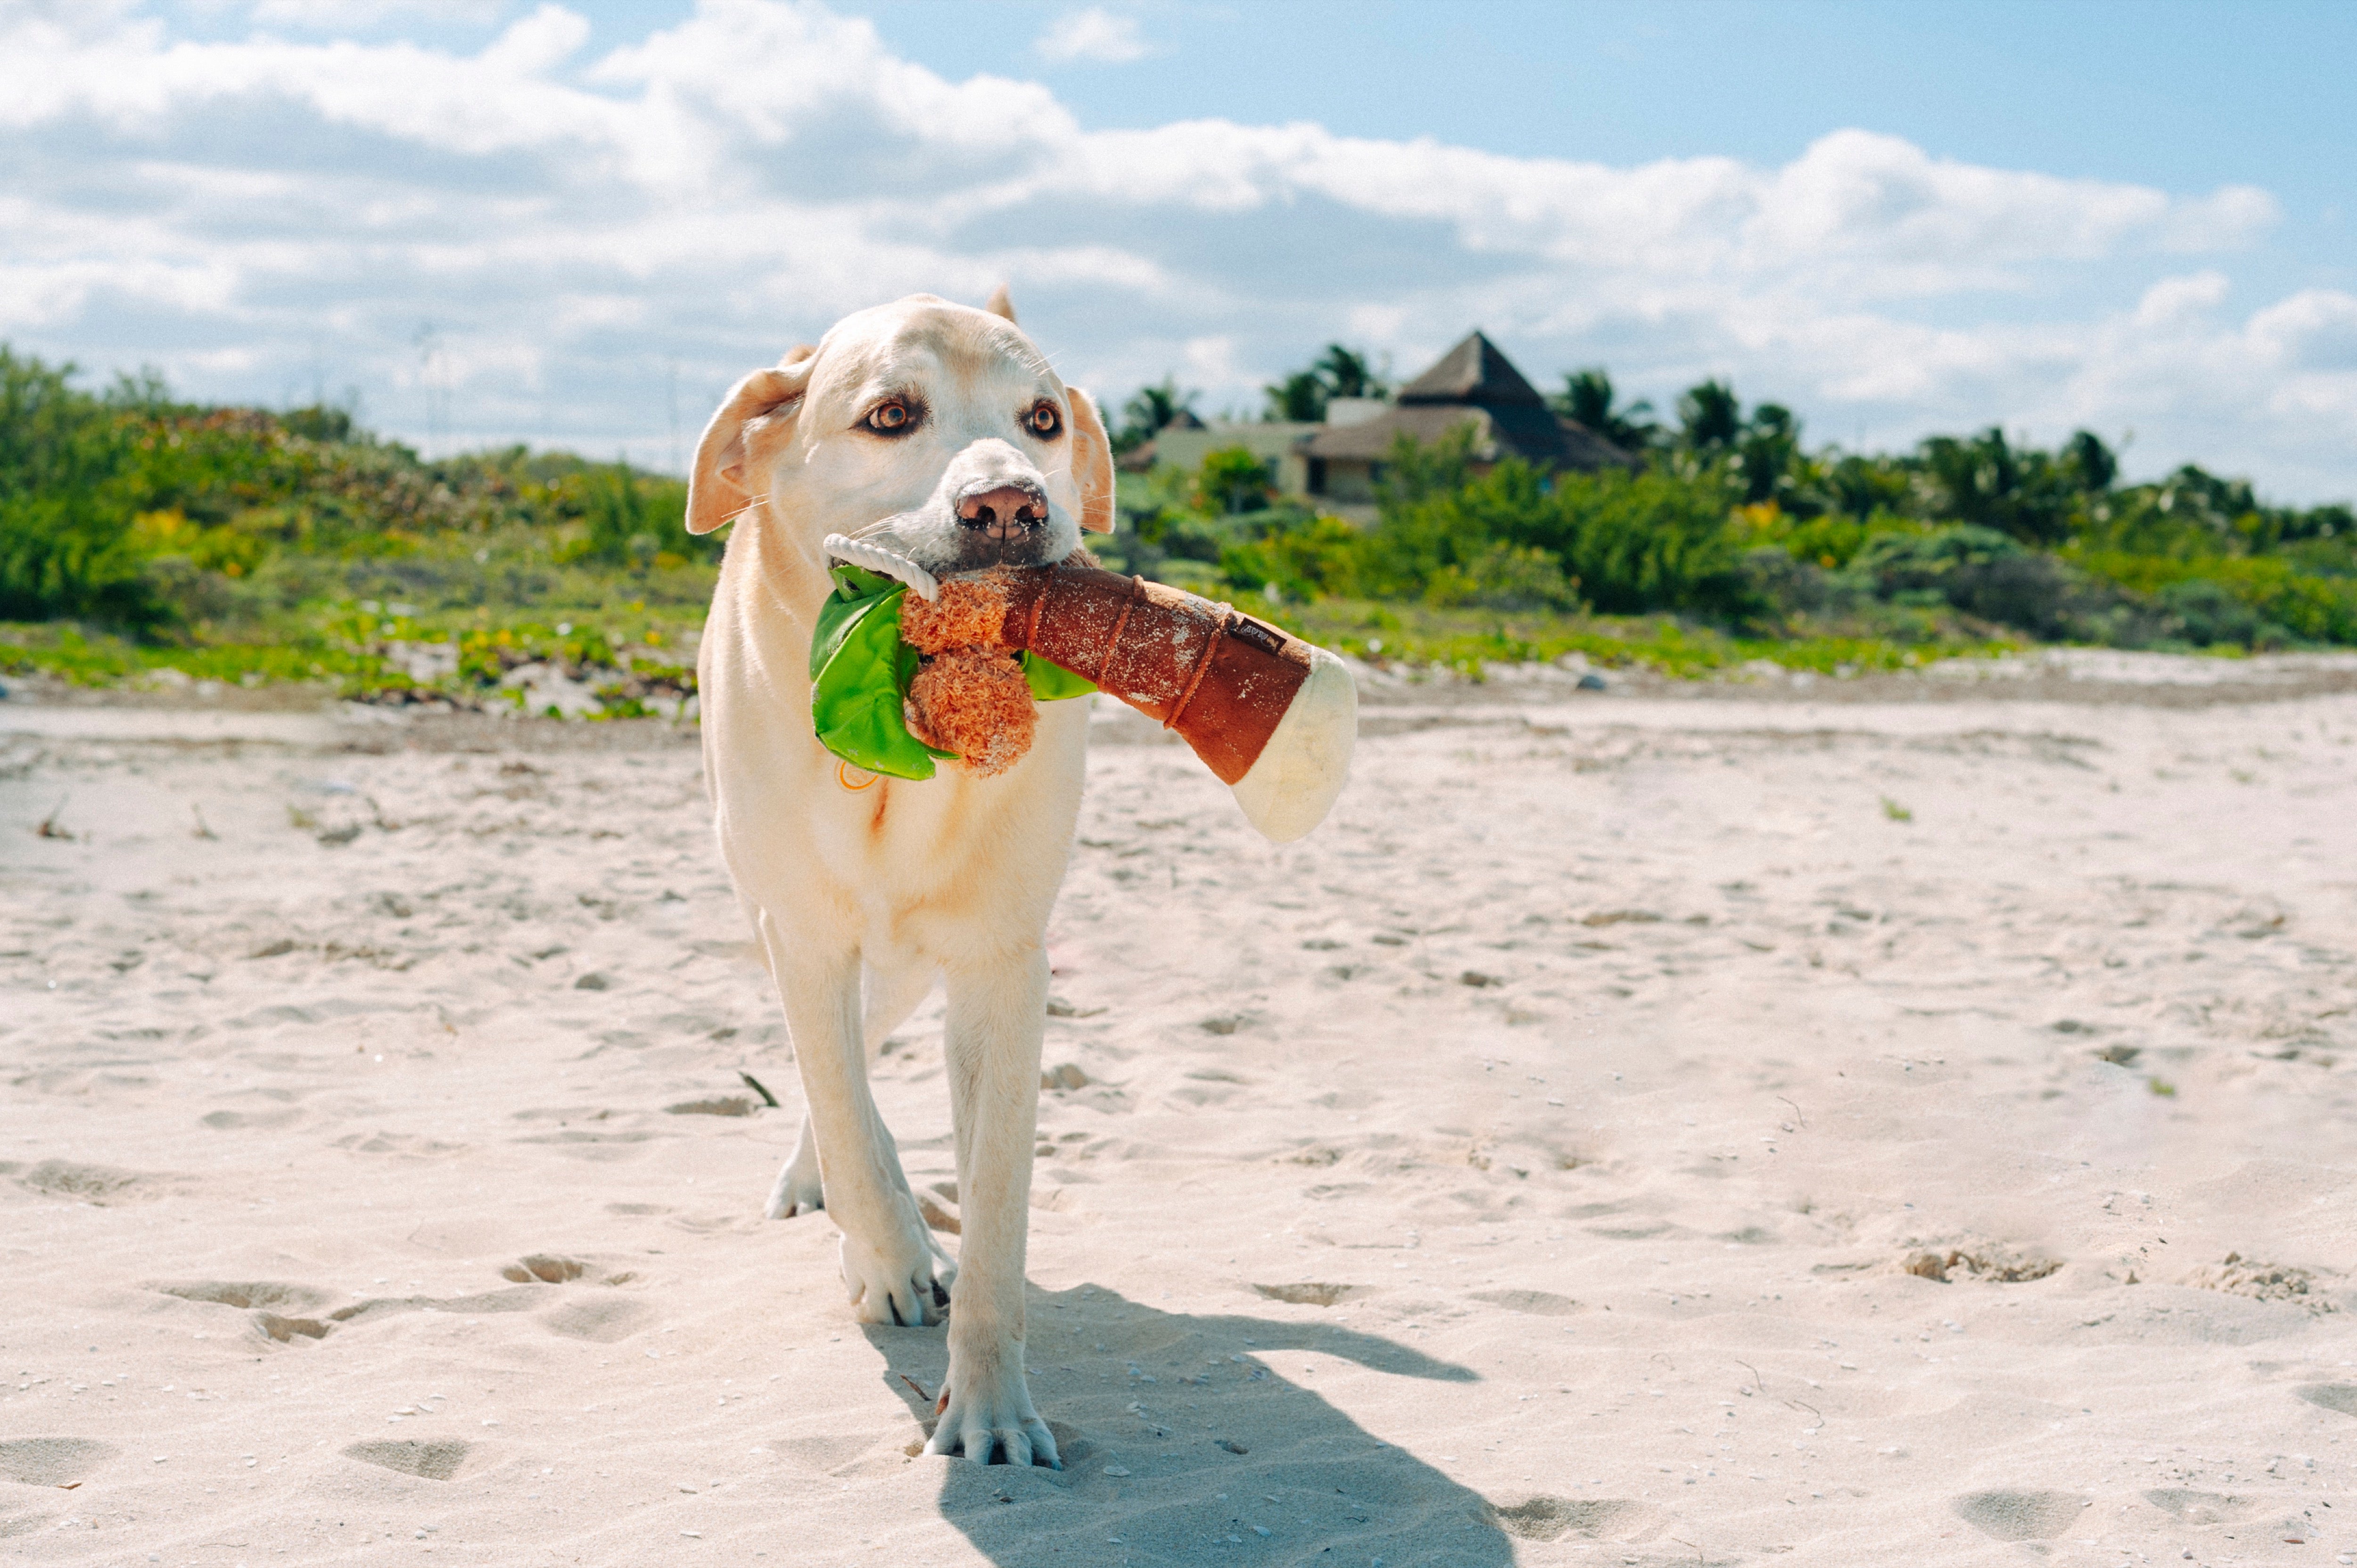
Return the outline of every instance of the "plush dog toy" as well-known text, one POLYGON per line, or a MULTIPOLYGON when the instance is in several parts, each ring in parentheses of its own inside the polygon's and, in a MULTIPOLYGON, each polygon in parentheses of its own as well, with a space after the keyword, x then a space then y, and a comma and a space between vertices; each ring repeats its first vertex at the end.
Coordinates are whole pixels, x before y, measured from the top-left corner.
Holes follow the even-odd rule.
POLYGON ((867 771, 926 779, 943 759, 986 777, 1012 768, 1030 748, 1038 702, 1104 691, 1178 734, 1232 792, 1254 827, 1276 843, 1298 839, 1323 820, 1344 781, 1355 736, 1356 689, 1346 667, 1332 654, 1232 609, 1174 588, 1110 573, 1077 556, 1048 567, 1006 568, 910 585, 842 564, 813 645, 813 714, 821 742, 843 759, 867 771))

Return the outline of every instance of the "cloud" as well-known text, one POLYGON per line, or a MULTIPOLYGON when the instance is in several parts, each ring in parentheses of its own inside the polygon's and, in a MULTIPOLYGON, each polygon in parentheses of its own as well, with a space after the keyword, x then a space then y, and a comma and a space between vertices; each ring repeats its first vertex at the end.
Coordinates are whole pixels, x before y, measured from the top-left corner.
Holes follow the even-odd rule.
POLYGON ((1058 62, 1085 61, 1119 64, 1137 60, 1148 53, 1135 18, 1116 16, 1101 7, 1092 6, 1058 17, 1035 41, 1034 48, 1046 59, 1058 62))
POLYGON ((1904 140, 1856 128, 1825 134, 1780 167, 1703 156, 1626 166, 1338 134, 1318 124, 1199 121, 1091 132, 1043 84, 982 75, 955 82, 895 55, 868 23, 805 0, 701 0, 691 16, 596 54, 580 14, 544 3, 470 54, 392 38, 196 40, 125 6, 0 7, 0 328, 18 348, 109 370, 156 362, 190 395, 267 400, 357 385, 368 416, 413 437, 429 424, 420 329, 432 327, 453 440, 562 443, 663 462, 733 378, 857 307, 920 289, 975 301, 1011 280, 1027 323, 1071 379, 1119 401, 1175 370, 1216 406, 1257 406, 1259 388, 1335 338, 1362 344, 1407 374, 1480 324, 1538 381, 1594 362, 1659 403, 1707 373, 1798 408, 1822 435, 1891 443, 1995 422, 2049 441, 2077 426, 2138 430, 2137 465, 2200 459, 2297 496, 2357 491, 2357 297, 2330 289, 2243 300, 2232 272, 2278 220, 2272 198, 2244 187, 2192 194, 1943 160, 1904 140))
POLYGON ((2157 331, 2199 324, 2231 294, 2231 282, 2223 273, 2209 270, 2194 274, 2164 278, 2147 288, 2139 298, 2132 318, 2137 328, 2157 331))
POLYGON ((2337 290, 2305 290, 2255 314, 2250 324, 2250 335, 2287 371, 2357 374, 2357 297, 2337 290))
POLYGON ((372 27, 413 18, 431 22, 489 25, 507 8, 505 0, 253 0, 249 15, 258 24, 292 26, 318 30, 372 27))

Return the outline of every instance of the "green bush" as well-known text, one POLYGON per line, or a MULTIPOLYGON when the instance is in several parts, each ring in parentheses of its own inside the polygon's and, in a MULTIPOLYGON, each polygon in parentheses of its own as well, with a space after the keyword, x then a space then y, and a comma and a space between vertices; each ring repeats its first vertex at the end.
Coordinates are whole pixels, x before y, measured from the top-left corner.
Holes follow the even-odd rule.
POLYGON ((1264 590, 1274 586, 1281 596, 1294 600, 1361 596, 1361 554, 1364 540, 1360 531, 1338 517, 1289 515, 1278 516, 1256 537, 1225 546, 1216 557, 1226 579, 1243 590, 1264 590))
POLYGON ((167 613, 142 571, 141 554, 131 534, 133 501, 121 479, 132 461, 130 435, 117 410, 69 386, 69 369, 53 369, 0 348, 0 618, 36 619, 65 615, 91 617, 129 625, 150 625, 167 613))
POLYGON ((1975 524, 1958 524, 1921 532, 1884 534, 1871 541, 1853 561, 1852 571, 1869 581, 1879 597, 1900 604, 1943 603, 1979 619, 2018 628, 2043 639, 2141 646, 2167 636, 2166 619, 2155 607, 2052 555, 2029 549, 2005 533, 1975 524))
POLYGON ((716 557, 723 540, 685 534, 683 484, 630 467, 512 448, 433 463, 358 430, 344 411, 312 407, 285 413, 175 404, 155 380, 126 380, 102 394, 76 390, 69 371, 0 349, 0 620, 74 618, 142 636, 187 635, 212 620, 266 615, 326 593, 490 591, 527 586, 518 560, 622 568, 640 575, 716 557), (496 554, 501 582, 481 582, 496 554))
POLYGON ((1236 513, 1259 510, 1266 505, 1273 489, 1266 461, 1241 446, 1218 449, 1206 455, 1198 474, 1194 496, 1194 505, 1206 511, 1236 513))
POLYGON ((2284 629, 2267 621, 2222 583, 2205 578, 2190 578, 2166 585, 2153 596, 2155 602, 2176 619, 2184 640, 2199 647, 2271 647, 2287 640, 2284 629))
POLYGON ((2090 571, 2112 582, 2153 596, 2188 620, 2188 639, 2202 643, 2237 641, 2250 645, 2281 633, 2307 642, 2357 644, 2357 575, 2331 575, 2282 555, 2177 557, 2095 551, 2079 558, 2090 571), (2243 607, 2253 618, 2247 621, 2222 609, 2225 599, 2243 607))
POLYGON ((1741 543, 1732 523, 1727 496, 1717 478, 1686 479, 1655 469, 1633 476, 1616 469, 1562 477, 1555 488, 1549 531, 1528 542, 1555 551, 1594 607, 1608 613, 1634 614, 1666 608, 1735 617, 1756 608, 1741 567, 1741 543))
POLYGON ((1466 441, 1421 451, 1402 447, 1394 454, 1392 487, 1362 546, 1358 581, 1370 593, 1436 603, 1587 603, 1602 612, 1623 614, 1669 609, 1738 616, 1757 607, 1742 568, 1742 542, 1731 518, 1732 489, 1718 469, 1690 476, 1663 470, 1554 474, 1510 457, 1476 475, 1466 441))

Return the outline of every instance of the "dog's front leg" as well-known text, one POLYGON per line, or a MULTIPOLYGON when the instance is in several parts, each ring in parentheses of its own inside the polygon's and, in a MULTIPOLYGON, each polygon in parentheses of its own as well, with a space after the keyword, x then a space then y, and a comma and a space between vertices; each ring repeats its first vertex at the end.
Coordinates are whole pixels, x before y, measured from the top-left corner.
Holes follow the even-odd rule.
MULTIPOLYGON (((872 1066, 888 1036, 922 1002, 935 977, 931 967, 901 955, 897 962, 877 963, 871 954, 865 970, 862 1028, 866 1060, 872 1066)), ((776 1179, 765 1208, 766 1218, 781 1220, 825 1208, 817 1142, 810 1118, 805 1114, 791 1156, 776 1179)), ((936 1243, 936 1278, 945 1281, 952 1276, 955 1269, 936 1243)))
POLYGON ((862 1035, 859 955, 787 936, 765 911, 758 923, 786 1014, 823 1187, 825 1207, 843 1232, 840 1265, 857 1318, 866 1322, 916 1326, 941 1322, 952 1272, 931 1243, 869 1088, 862 1035))
POLYGON ((961 1254, 948 1335, 950 1360, 939 1419, 928 1450, 989 1464, 996 1448, 1009 1464, 1061 1466, 1055 1442, 1030 1399, 1025 1368, 1025 1264, 1048 966, 1044 951, 1035 947, 1026 953, 949 972, 945 1040, 954 1124, 962 1227, 961 1254))

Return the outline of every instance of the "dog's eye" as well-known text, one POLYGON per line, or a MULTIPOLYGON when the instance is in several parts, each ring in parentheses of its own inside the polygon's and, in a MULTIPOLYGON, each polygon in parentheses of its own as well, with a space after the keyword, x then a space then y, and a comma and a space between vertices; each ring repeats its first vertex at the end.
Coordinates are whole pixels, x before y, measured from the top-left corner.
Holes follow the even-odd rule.
POLYGON ((896 400, 881 403, 868 414, 864 423, 868 429, 877 434, 891 435, 904 434, 913 426, 914 414, 906 403, 896 400))
POLYGON ((1052 439, 1060 433, 1062 423, 1060 413, 1053 403, 1044 401, 1034 405, 1023 421, 1026 430, 1034 436, 1042 440, 1052 439))

